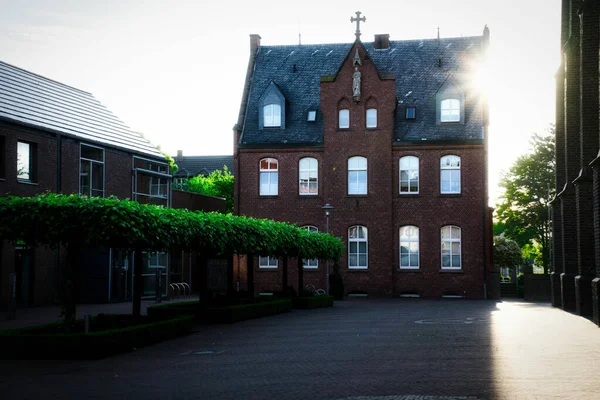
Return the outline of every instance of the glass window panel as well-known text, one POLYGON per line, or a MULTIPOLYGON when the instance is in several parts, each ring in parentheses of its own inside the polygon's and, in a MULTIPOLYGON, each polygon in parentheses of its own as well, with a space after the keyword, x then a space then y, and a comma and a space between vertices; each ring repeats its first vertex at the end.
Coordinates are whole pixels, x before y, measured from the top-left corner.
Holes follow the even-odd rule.
POLYGON ((401 245, 400 250, 401 254, 408 254, 409 252, 409 244, 406 242, 402 242, 401 245))
POLYGON ((349 243, 350 252, 353 253, 357 253, 358 251, 358 243, 354 241, 353 241, 349 243))
POLYGON ((443 193, 447 193, 450 192, 450 182, 446 181, 442 181, 442 191, 443 193))
POLYGON ((367 252, 367 243, 365 242, 359 242, 359 253, 364 254, 367 252))
POLYGON ((278 164, 277 160, 271 159, 270 158, 269 165, 269 169, 273 170, 277 170, 278 166, 278 164))
POLYGON ((349 266, 351 267, 355 267, 357 266, 358 256, 354 254, 350 254, 349 257, 349 266))
POLYGON ((345 109, 341 109, 343 110, 339 110, 339 128, 349 128, 349 110, 345 109))
POLYGON ((366 124, 367 128, 375 128, 377 125, 377 110, 375 109, 368 109, 366 113, 366 124))
POLYGON ((81 157, 84 158, 101 162, 105 161, 104 160, 104 153, 103 149, 82 145, 81 148, 81 157))
POLYGON ((28 143, 18 142, 17 155, 17 179, 24 179, 28 180, 31 179, 30 171, 31 161, 30 163, 31 152, 31 145, 28 143))
POLYGON ((410 266, 417 267, 418 265, 418 253, 416 254, 411 254, 410 257, 410 266))
POLYGON ((401 192, 408 192, 409 190, 409 186, 408 182, 401 182, 400 188, 401 186, 401 192))
POLYGON ((453 254, 457 254, 460 253, 460 243, 458 242, 453 242, 452 245, 452 252, 453 254))
POLYGON ((366 183, 359 183, 358 185, 357 194, 366 194, 367 192, 367 190, 366 183))
POLYGON ((401 170, 401 180, 404 181, 408 181, 409 179, 409 177, 408 170, 401 170))
POLYGON ((407 255, 401 255, 401 266, 405 267, 409 266, 409 256, 407 255))
POLYGON ((264 170, 268 169, 268 160, 266 159, 264 159, 260 161, 260 168, 262 169, 266 169, 264 170))
POLYGON ((84 195, 90 195, 90 178, 91 180, 90 162, 82 160, 80 168, 80 193, 84 195))
POLYGON ((357 236, 357 227, 352 227, 351 229, 350 227, 349 233, 349 237, 352 238, 356 238, 357 236))
POLYGON ((450 229, 452 229, 448 226, 444 227, 443 227, 441 231, 442 237, 443 238, 449 238, 450 236, 450 229))
POLYGON ((104 165, 99 163, 93 163, 92 166, 92 190, 102 192, 104 188, 103 183, 104 185, 103 173, 104 165))
POLYGON ((309 183, 309 193, 313 194, 317 194, 318 192, 318 187, 316 182, 314 182, 309 183))
POLYGON ((450 267, 450 256, 448 255, 442 255, 442 266, 445 267, 450 267))
POLYGON ((367 257, 368 256, 360 254, 362 255, 359 255, 359 266, 367 266, 367 257))
POLYGON ((305 158, 304 158, 300 160, 300 169, 303 170, 308 170, 310 165, 310 163, 309 159, 305 158))
POLYGON ((410 192, 418 192, 418 182, 413 180, 413 181, 410 182, 410 192))
POLYGON ((455 267, 460 267, 461 265, 460 255, 453 255, 452 258, 452 266, 455 267))
POLYGON ((414 241, 413 240, 410 244, 410 251, 411 253, 416 252, 418 252, 418 242, 414 241))

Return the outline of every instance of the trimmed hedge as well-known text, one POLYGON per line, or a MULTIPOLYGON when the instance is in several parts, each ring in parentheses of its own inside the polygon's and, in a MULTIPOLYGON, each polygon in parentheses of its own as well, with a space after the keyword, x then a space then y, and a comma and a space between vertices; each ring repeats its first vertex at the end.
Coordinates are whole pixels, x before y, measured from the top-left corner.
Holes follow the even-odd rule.
POLYGON ((298 309, 311 309, 327 307, 332 307, 334 304, 334 297, 330 295, 316 295, 314 296, 302 297, 298 297, 292 298, 292 304, 293 308, 298 309))
POLYGON ((216 255, 251 254, 266 256, 298 256, 336 261, 341 257, 344 247, 342 241, 329 234, 308 231, 291 224, 264 219, 256 219, 228 214, 194 212, 184 209, 174 209, 113 198, 103 198, 48 193, 32 197, 0 197, 0 240, 15 242, 22 241, 32 246, 39 245, 54 247, 62 245, 79 247, 85 245, 105 246, 111 248, 136 249, 160 251, 175 248, 205 251, 216 255))
POLYGON ((292 307, 292 303, 291 299, 277 299, 279 300, 256 302, 258 303, 216 308, 210 308, 205 311, 205 314, 209 321, 220 323, 233 323, 251 319, 274 315, 289 312, 292 307))
POLYGON ((2 347, 0 358, 5 359, 99 359, 113 354, 130 351, 145 346, 186 334, 192 329, 193 316, 182 316, 167 320, 154 318, 149 316, 141 317, 139 324, 132 324, 132 315, 109 315, 99 314, 90 321, 90 328, 108 327, 108 329, 93 331, 87 334, 83 333, 83 320, 78 320, 76 324, 76 331, 71 333, 64 332, 64 325, 59 322, 45 325, 5 331, 0 331, 0 340, 2 347))

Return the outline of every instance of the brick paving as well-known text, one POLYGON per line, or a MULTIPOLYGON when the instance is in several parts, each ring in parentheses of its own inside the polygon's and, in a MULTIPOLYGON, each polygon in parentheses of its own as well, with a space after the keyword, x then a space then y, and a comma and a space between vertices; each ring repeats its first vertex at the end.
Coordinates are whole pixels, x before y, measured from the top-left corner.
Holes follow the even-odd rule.
POLYGON ((390 299, 386 300, 352 300, 336 303, 335 308, 316 310, 298 310, 287 314, 228 325, 198 326, 191 335, 99 361, 0 361, 0 399, 22 398, 211 399, 313 399, 378 400, 499 399, 600 398, 600 384, 597 378, 600 355, 600 330, 588 320, 554 309, 547 305, 512 301, 504 302, 453 300, 390 299))

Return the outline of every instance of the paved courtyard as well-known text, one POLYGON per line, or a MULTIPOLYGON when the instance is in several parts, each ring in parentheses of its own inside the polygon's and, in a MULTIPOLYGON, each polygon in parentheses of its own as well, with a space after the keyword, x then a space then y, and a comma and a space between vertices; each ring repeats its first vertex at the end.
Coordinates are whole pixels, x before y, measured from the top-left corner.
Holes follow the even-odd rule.
POLYGON ((600 367, 600 330, 588 320, 540 304, 488 301, 397 299, 393 300, 356 300, 337 302, 334 308, 309 311, 294 311, 287 314, 229 325, 200 326, 191 335, 121 355, 97 361, 0 361, 0 399, 41 398, 181 399, 424 399, 512 399, 529 398, 600 399, 600 381, 596 378, 600 367))

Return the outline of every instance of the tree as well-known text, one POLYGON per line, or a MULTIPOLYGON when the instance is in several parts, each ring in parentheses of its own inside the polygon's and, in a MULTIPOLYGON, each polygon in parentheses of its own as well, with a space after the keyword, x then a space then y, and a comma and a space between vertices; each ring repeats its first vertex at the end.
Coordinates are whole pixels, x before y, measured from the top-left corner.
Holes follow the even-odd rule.
POLYGON ((226 202, 226 212, 233 212, 233 208, 234 204, 233 200, 234 190, 234 177, 228 170, 227 166, 223 166, 223 170, 216 170, 207 176, 201 176, 201 175, 190 178, 185 183, 183 189, 187 191, 225 198, 226 202))
POLYGON ((501 267, 506 267, 513 269, 522 263, 523 259, 522 260, 521 250, 518 243, 503 236, 495 236, 493 240, 494 244, 493 252, 494 264, 501 267))
POLYGON ((521 248, 528 244, 539 245, 542 256, 542 262, 544 273, 548 273, 549 263, 550 228, 548 218, 548 203, 554 194, 555 158, 554 127, 550 126, 546 135, 534 134, 530 142, 532 151, 519 157, 501 179, 500 186, 504 191, 496 210, 496 217, 499 223, 504 225, 504 233, 508 238, 516 241, 521 248))

